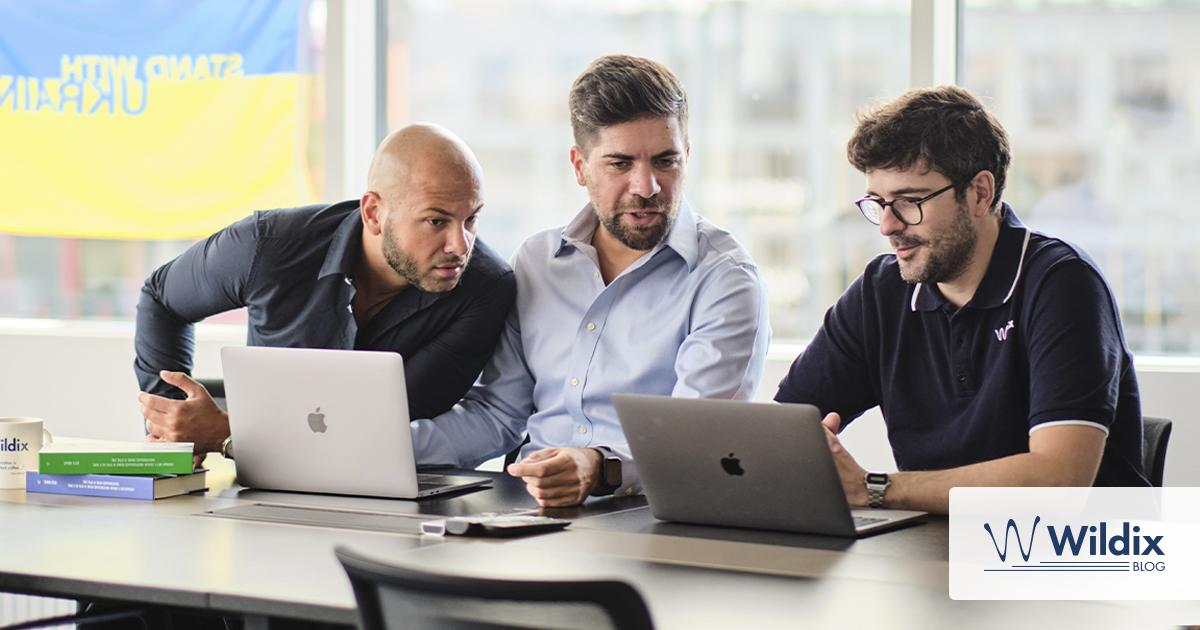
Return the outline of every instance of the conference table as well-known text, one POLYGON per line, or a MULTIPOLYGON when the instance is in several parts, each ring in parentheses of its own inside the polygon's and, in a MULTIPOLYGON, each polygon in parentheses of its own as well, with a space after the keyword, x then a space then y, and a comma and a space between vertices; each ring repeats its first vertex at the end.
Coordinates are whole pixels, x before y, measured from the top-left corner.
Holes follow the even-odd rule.
POLYGON ((332 550, 340 545, 369 556, 452 574, 502 578, 577 579, 618 578, 631 583, 643 594, 657 628, 781 628, 1078 627, 1165 627, 1200 623, 1200 606, 1195 602, 957 601, 948 598, 948 520, 928 515, 913 526, 857 540, 663 522, 652 518, 643 496, 596 498, 579 507, 542 510, 545 514, 572 520, 571 526, 559 532, 505 540, 420 535, 418 523, 427 518, 538 509, 519 481, 500 473, 470 471, 493 479, 492 488, 415 501, 257 491, 237 486, 231 468, 210 473, 208 492, 151 501, 0 491, 0 521, 4 532, 0 555, 0 591, 101 602, 150 604, 175 610, 242 618, 247 629, 353 625, 357 619, 352 589, 332 550))

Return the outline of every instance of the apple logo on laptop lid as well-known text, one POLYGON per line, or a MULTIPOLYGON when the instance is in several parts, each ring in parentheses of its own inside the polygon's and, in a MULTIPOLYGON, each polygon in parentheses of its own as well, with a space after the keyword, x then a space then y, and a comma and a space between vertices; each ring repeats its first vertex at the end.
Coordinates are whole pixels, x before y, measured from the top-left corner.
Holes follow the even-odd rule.
POLYGON ((323 433, 328 429, 324 421, 326 415, 320 412, 320 407, 317 407, 315 411, 307 415, 308 424, 311 430, 316 433, 323 433))
POLYGON ((735 476, 740 476, 744 474, 744 471, 740 465, 740 459, 736 458, 733 453, 730 453, 728 457, 724 457, 720 461, 721 466, 727 474, 735 476))

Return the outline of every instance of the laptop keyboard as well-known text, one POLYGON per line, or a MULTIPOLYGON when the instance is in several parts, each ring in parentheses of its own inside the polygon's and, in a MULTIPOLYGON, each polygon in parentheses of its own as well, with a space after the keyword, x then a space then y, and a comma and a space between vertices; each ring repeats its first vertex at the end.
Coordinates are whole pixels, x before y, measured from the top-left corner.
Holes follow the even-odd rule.
POLYGON ((882 522, 887 520, 886 518, 878 517, 854 516, 853 519, 855 527, 858 528, 882 522))

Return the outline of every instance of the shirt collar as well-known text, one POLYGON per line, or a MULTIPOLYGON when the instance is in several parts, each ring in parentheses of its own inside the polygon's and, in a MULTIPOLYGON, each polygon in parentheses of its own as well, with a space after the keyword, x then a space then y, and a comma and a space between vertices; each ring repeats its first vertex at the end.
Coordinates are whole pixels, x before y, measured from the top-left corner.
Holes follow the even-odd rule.
MULTIPOLYGON (((1018 219, 1008 203, 1002 203, 1002 218, 997 239, 987 271, 967 306, 983 309, 994 308, 1006 303, 1012 296, 1021 276, 1025 254, 1029 243, 1031 231, 1018 219)), ((913 311, 931 311, 939 308, 948 301, 935 286, 927 287, 922 283, 917 283, 914 288, 910 306, 913 311)))
POLYGON ((351 213, 342 221, 332 237, 326 257, 319 274, 318 279, 329 275, 338 274, 351 279, 361 248, 361 242, 363 225, 361 212, 356 211, 351 213))
MULTIPOLYGON (((665 240, 650 251, 651 257, 664 248, 669 248, 678 254, 685 262, 690 270, 694 270, 698 260, 698 248, 697 237, 698 231, 697 218, 691 210, 687 201, 683 198, 673 227, 665 240)), ((555 257, 562 255, 570 246, 585 252, 593 250, 592 239, 600 225, 592 204, 588 203, 578 215, 564 227, 560 244, 555 253, 555 257)))

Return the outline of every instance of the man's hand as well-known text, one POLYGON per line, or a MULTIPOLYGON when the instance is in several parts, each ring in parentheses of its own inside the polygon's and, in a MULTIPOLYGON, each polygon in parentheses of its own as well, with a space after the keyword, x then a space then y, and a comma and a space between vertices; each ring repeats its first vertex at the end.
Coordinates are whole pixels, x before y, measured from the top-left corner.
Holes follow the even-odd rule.
POLYGON ((830 413, 821 421, 826 431, 827 441, 831 451, 848 501, 851 506, 865 506, 869 504, 869 499, 864 480, 866 472, 854 459, 840 442, 837 436, 841 424, 840 415, 836 413, 830 413))
POLYGON ((520 462, 509 465, 507 471, 510 475, 523 478, 529 493, 544 507, 559 507, 576 505, 583 502, 599 484, 601 459, 600 453, 596 450, 565 447, 554 447, 534 452, 520 462))
POLYGON ((228 415, 218 407, 205 388, 182 372, 161 371, 159 376, 166 382, 183 390, 187 395, 186 400, 175 400, 140 392, 138 398, 142 415, 146 419, 147 441, 156 442, 194 442, 194 453, 201 456, 206 453, 220 451, 222 443, 230 434, 228 415))

